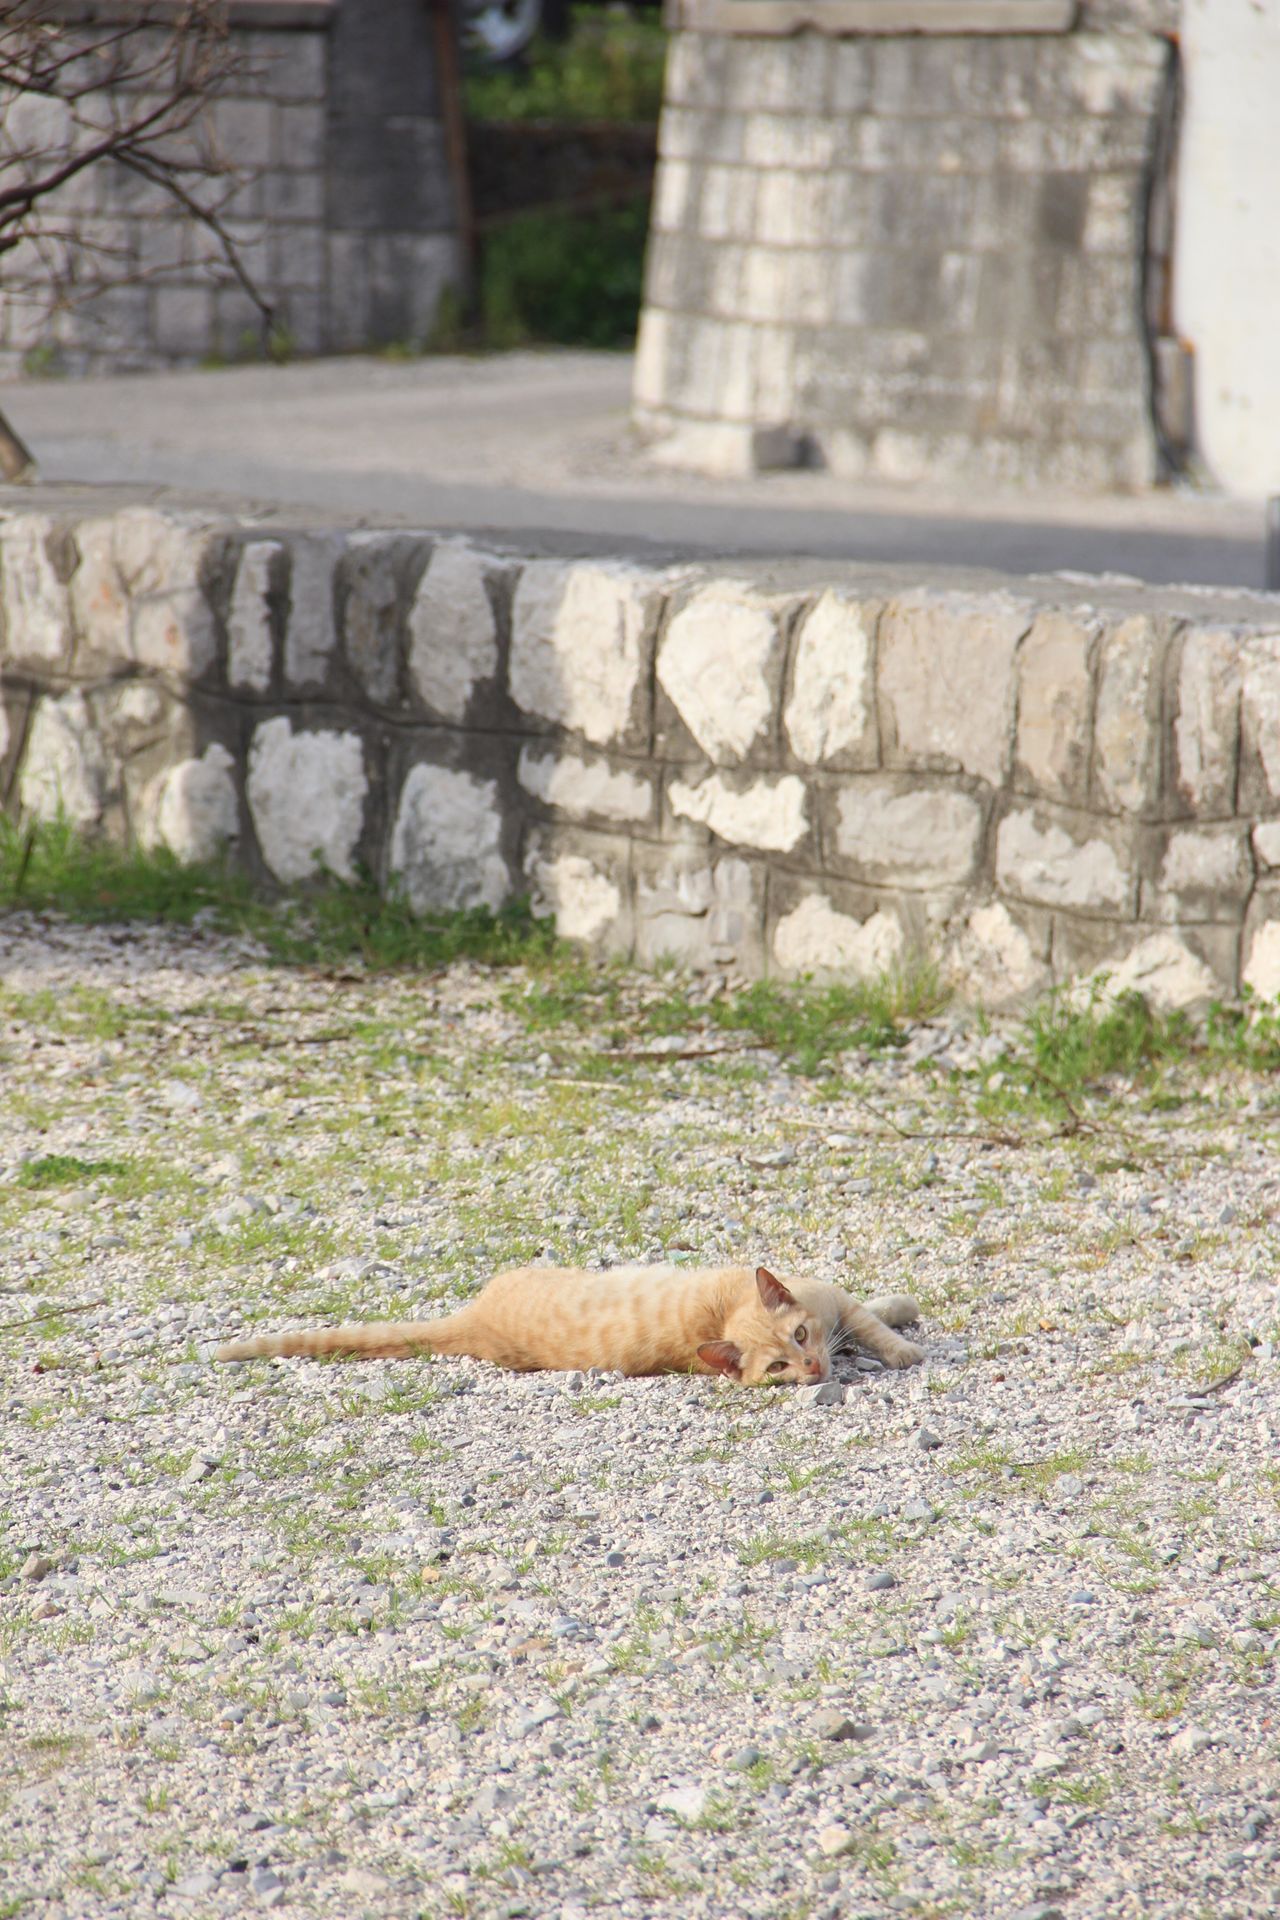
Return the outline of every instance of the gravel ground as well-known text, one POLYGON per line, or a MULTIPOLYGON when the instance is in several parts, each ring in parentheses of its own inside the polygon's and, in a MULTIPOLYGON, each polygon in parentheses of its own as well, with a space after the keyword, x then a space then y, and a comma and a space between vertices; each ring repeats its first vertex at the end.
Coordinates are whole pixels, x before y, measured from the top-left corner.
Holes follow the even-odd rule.
MULTIPOLYGON (((1159 1102, 1082 1102, 1065 1137, 1031 1114, 991 1127, 976 1112, 1003 1037, 954 1020, 919 1025, 892 1059, 848 1056, 842 1082, 803 1079, 760 1050, 647 1041, 601 1070, 602 1036, 548 1011, 539 982, 464 966, 414 981, 287 972, 214 935, 91 931, 12 917, 0 927, 0 1915, 590 1915, 1216 1915, 1275 1914, 1280 1876, 1280 1312, 1275 1092, 1243 1072, 1165 1085, 1159 1102), (922 1299, 927 1366, 904 1376, 853 1363, 837 1405, 701 1379, 502 1375, 471 1361, 213 1366, 210 1346, 236 1327, 440 1311, 501 1265, 538 1256, 594 1264, 635 1257, 754 1260, 922 1299)), ((673 981, 622 979, 611 1018, 618 1030, 673 981)))

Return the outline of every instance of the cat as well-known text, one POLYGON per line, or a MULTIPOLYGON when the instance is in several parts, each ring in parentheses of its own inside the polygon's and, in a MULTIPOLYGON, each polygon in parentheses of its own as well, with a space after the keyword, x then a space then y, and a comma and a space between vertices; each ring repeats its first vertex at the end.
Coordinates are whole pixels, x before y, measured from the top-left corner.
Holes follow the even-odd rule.
POLYGON ((619 1267, 600 1274, 574 1269, 520 1267, 494 1276, 474 1299, 452 1315, 429 1321, 363 1324, 261 1336, 232 1342, 217 1349, 218 1360, 238 1361, 267 1356, 336 1354, 359 1357, 403 1357, 419 1352, 464 1354, 518 1371, 598 1368, 634 1376, 669 1372, 718 1374, 740 1383, 820 1383, 829 1378, 833 1352, 855 1342, 890 1368, 920 1364, 925 1354, 893 1329, 919 1320, 919 1308, 909 1296, 895 1295, 862 1306, 837 1286, 818 1281, 777 1278, 765 1267, 686 1268, 656 1265, 619 1267))

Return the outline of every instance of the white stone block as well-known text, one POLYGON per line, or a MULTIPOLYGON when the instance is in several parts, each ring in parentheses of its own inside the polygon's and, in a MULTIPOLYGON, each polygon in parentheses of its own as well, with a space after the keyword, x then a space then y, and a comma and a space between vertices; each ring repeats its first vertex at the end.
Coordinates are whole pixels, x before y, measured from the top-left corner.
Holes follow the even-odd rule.
POLYGON ((1042 828, 1031 811, 1008 814, 997 833, 996 863, 997 885, 1015 896, 1042 904, 1119 914, 1132 908, 1133 880, 1109 840, 1099 837, 1077 839, 1055 822, 1042 828))
POLYGON ((879 782, 847 786, 839 795, 836 840, 838 854, 855 865, 864 879, 911 889, 964 884, 971 879, 980 841, 983 815, 981 805, 966 792, 940 787, 924 787, 904 792, 879 782))
POLYGON ((637 876, 637 954, 642 961, 651 962, 666 956, 697 966, 742 960, 751 948, 761 912, 760 892, 750 864, 738 858, 725 858, 713 864, 699 861, 695 849, 671 848, 662 866, 637 876))
POLYGON ((212 613, 204 597, 201 573, 219 534, 217 530, 197 520, 136 507, 115 515, 114 551, 117 568, 132 600, 128 657, 149 668, 190 678, 204 673, 215 659, 217 639, 212 613))
POLYGON ((757 428, 745 422, 690 420, 670 427, 649 449, 649 459, 656 467, 693 471, 713 476, 736 478, 795 464, 793 457, 783 457, 783 449, 793 445, 788 430, 757 428))
POLYGON ((1242 645, 1240 657, 1241 673, 1241 729, 1258 754, 1269 792, 1274 797, 1280 797, 1280 634, 1252 635, 1242 645))
POLYGON ((1159 746, 1154 716, 1158 693, 1159 637, 1155 623, 1146 616, 1134 616, 1105 636, 1099 653, 1094 736, 1094 764, 1097 789, 1104 803, 1125 811, 1139 812, 1153 805, 1159 765, 1159 746))
POLYGON ((1178 784, 1186 800, 1198 811, 1231 811, 1234 802, 1238 744, 1240 687, 1240 636, 1229 631, 1193 628, 1186 636, 1178 676, 1178 711, 1173 728, 1178 784))
POLYGON ((726 165, 708 165, 703 172, 696 230, 705 239, 711 241, 745 241, 752 239, 758 186, 762 178, 750 169, 726 165))
POLYGON ((481 906, 497 909, 509 893, 510 877, 501 852, 502 812, 496 783, 443 767, 419 765, 410 770, 402 789, 391 841, 390 868, 414 911, 470 909, 481 906))
POLYGON ((1014 702, 1014 660, 1019 640, 1031 622, 1029 606, 1003 593, 976 598, 919 592, 891 603, 879 625, 879 681, 899 751, 912 759, 956 767, 998 786, 1004 782, 1010 758, 1014 702))
POLYGON ((125 685, 110 698, 110 709, 114 720, 139 729, 150 730, 159 726, 166 713, 166 701, 158 686, 152 682, 135 681, 125 685))
POLYGON ((633 405, 638 408, 663 406, 667 397, 666 386, 667 368, 670 346, 671 323, 668 315, 652 306, 647 306, 642 310, 637 337, 632 385, 633 405))
POLYGON ((99 824, 115 775, 83 694, 76 689, 58 698, 45 698, 37 704, 31 723, 19 786, 19 796, 23 809, 43 820, 63 819, 82 830, 99 824))
POLYGON ((773 934, 773 957, 778 968, 789 974, 811 974, 820 978, 840 977, 873 978, 889 972, 903 960, 906 945, 902 927, 893 914, 877 910, 862 922, 837 911, 823 895, 814 893, 779 920, 773 934))
POLYGON ((274 647, 269 597, 273 565, 284 550, 276 541, 253 541, 242 547, 228 613, 228 680, 232 686, 264 693, 271 684, 274 647))
POLYGON ((583 855, 564 852, 546 856, 535 852, 527 868, 533 885, 535 911, 554 914, 557 933, 565 938, 595 944, 606 940, 617 926, 625 908, 622 893, 616 883, 583 855))
POLYGON ((1051 610, 1038 616, 1020 648, 1017 753, 1019 772, 1032 787, 1048 797, 1068 800, 1085 798, 1089 753, 1089 722, 1093 688, 1090 653, 1097 633, 1096 622, 1051 610))
POLYGON ((502 562, 460 541, 445 541, 436 546, 418 588, 408 619, 410 676, 420 699, 444 718, 461 724, 476 686, 493 679, 498 669, 498 635, 486 582, 504 571, 502 562))
POLYGON ((343 603, 343 627, 345 659, 369 700, 385 706, 394 700, 397 690, 400 656, 399 613, 399 570, 404 548, 403 535, 363 531, 349 535, 342 573, 345 592, 343 603))
POLYGON ((578 819, 597 817, 620 822, 648 821, 653 811, 652 782, 627 770, 615 770, 603 761, 589 761, 570 753, 543 752, 533 747, 522 749, 517 770, 520 784, 537 799, 578 819))
POLYGON ((1270 1001, 1280 996, 1280 920, 1264 920, 1259 923, 1250 937, 1246 959, 1242 972, 1242 982, 1262 999, 1270 1001))
POLYGON ((336 643, 334 608, 334 569, 343 544, 337 535, 297 536, 291 543, 289 593, 289 607, 285 635, 285 673, 288 684, 299 691, 319 687, 325 682, 336 643))
POLYGON ((1280 821, 1261 822, 1254 827, 1251 836, 1254 853, 1259 866, 1267 870, 1280 869, 1280 821))
POLYGON ((657 677, 695 739, 714 762, 738 764, 766 732, 772 717, 782 659, 782 638, 774 609, 749 589, 725 582, 700 589, 670 621, 658 654, 657 677))
POLYGON ((354 879, 354 856, 363 828, 368 787, 360 738, 356 733, 321 730, 294 734, 289 718, 278 716, 257 726, 249 752, 246 792, 256 834, 265 862, 278 880, 291 885, 329 872, 346 881, 354 879))
POLYGON ((655 231, 680 232, 684 226, 688 210, 692 180, 692 168, 687 161, 666 158, 657 166, 654 183, 653 210, 653 224, 655 231))
POLYGON ((75 626, 91 649, 114 659, 128 658, 130 591, 117 564, 115 549, 116 518, 83 521, 75 528, 75 543, 79 558, 67 590, 75 626))
POLYGON ((1049 971, 1022 927, 1017 924, 1004 904, 996 900, 975 910, 956 934, 948 952, 946 969, 963 998, 972 1002, 997 1004, 1029 993, 1047 984, 1049 971))
POLYGON ((1126 992, 1139 992, 1155 1011, 1193 1010, 1220 996, 1222 988, 1211 969, 1172 932, 1154 934, 1138 943, 1122 959, 1092 973, 1086 982, 1091 1002, 1105 1004, 1126 992))
POLYGON ((586 562, 531 561, 524 569, 514 598, 509 691, 524 712, 581 733, 595 745, 607 745, 626 736, 634 725, 634 711, 644 678, 646 639, 658 590, 655 576, 635 568, 586 562))
POLYGON ((164 844, 178 859, 190 863, 213 860, 238 836, 239 822, 233 758, 222 746, 212 742, 201 757, 184 760, 161 776, 155 787, 154 798, 144 803, 149 820, 140 825, 139 838, 164 844))
POLYGON ((1170 834, 1159 876, 1160 889, 1174 895, 1221 895, 1233 906, 1250 886, 1252 872, 1245 833, 1233 825, 1218 828, 1188 829, 1170 834))
POLYGON ((814 766, 840 758, 855 766, 874 766, 877 752, 872 661, 875 611, 832 589, 824 592, 802 623, 797 640, 791 694, 784 712, 784 722, 793 753, 814 766))
POLYGON ((73 617, 90 650, 184 678, 197 678, 213 664, 217 647, 216 626, 202 586, 202 572, 222 533, 198 519, 139 507, 123 509, 109 519, 81 523, 75 536, 80 558, 69 587, 73 617))
POLYGON ((759 779, 743 789, 730 788, 717 773, 693 786, 676 779, 667 791, 670 807, 677 816, 708 826, 720 839, 765 851, 790 852, 808 831, 807 796, 804 782, 795 775, 759 779))
POLYGON ((2 656, 12 660, 28 660, 52 663, 68 661, 73 643, 68 593, 52 565, 46 545, 55 525, 48 516, 23 514, 0 528, 0 600, 2 656))

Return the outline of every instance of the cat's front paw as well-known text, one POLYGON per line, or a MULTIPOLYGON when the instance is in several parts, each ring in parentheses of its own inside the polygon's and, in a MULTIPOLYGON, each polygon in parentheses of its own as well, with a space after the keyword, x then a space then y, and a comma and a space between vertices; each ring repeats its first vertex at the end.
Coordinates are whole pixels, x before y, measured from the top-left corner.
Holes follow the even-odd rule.
POLYGON ((884 1362, 889 1368, 902 1369, 922 1364, 926 1357, 924 1350, 913 1343, 903 1340, 898 1340, 884 1357, 884 1362))

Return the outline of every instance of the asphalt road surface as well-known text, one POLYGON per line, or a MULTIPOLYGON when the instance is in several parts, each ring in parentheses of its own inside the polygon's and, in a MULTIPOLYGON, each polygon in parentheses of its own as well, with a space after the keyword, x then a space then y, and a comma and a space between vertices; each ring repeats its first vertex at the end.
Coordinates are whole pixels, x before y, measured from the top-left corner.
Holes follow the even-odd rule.
POLYGON ((780 472, 730 482, 655 468, 628 429, 630 355, 548 351, 481 358, 439 357, 399 363, 367 358, 78 380, 26 380, 0 388, 0 405, 36 454, 44 480, 133 483, 380 524, 469 531, 552 549, 762 558, 779 556, 988 568, 1011 573, 1121 574, 1148 581, 1257 589, 1264 585, 1263 507, 1191 489, 1159 490, 1140 496, 1002 493, 848 482, 817 471, 780 472))

